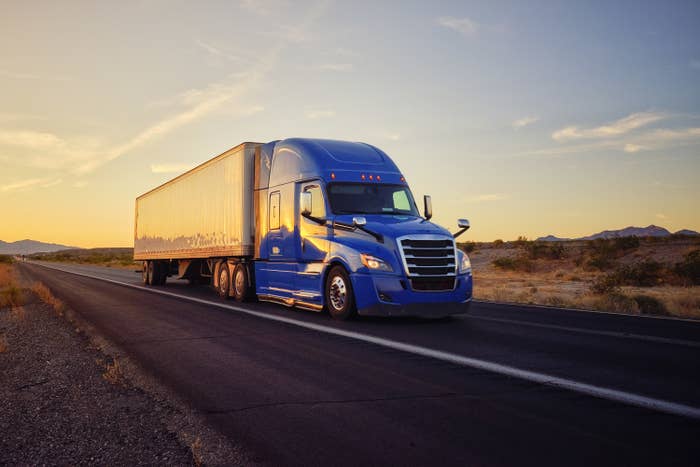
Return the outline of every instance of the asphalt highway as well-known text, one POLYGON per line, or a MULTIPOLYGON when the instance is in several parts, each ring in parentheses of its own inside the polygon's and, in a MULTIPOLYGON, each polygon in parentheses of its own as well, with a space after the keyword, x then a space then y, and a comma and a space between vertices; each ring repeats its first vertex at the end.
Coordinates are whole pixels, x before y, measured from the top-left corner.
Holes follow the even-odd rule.
POLYGON ((469 315, 436 321, 409 319, 366 319, 338 323, 322 313, 300 311, 273 304, 224 302, 205 286, 193 287, 170 278, 165 286, 145 289, 136 272, 88 266, 22 263, 20 273, 49 285, 54 293, 143 366, 185 398, 225 434, 254 453, 259 463, 282 465, 700 465, 700 322, 535 307, 475 303, 469 315))

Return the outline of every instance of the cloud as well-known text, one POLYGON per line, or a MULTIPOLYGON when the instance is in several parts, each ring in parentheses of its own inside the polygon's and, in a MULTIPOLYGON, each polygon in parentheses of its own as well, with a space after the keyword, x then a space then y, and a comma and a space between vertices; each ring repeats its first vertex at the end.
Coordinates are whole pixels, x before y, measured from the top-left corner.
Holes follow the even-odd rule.
POLYGON ((187 171, 193 168, 194 164, 190 163, 158 163, 156 164, 151 164, 150 168, 152 173, 160 174, 161 173, 182 173, 187 171))
POLYGON ((446 16, 448 17, 441 17, 437 19, 437 23, 442 26, 455 31, 465 36, 470 36, 475 35, 477 31, 479 26, 476 22, 466 17, 460 18, 452 17, 446 16))
POLYGON ((344 72, 348 72, 353 71, 354 67, 352 63, 331 63, 327 64, 318 65, 318 69, 325 71, 344 72))
POLYGON ((662 213, 658 213, 655 215, 657 219, 665 220, 669 218, 664 214, 662 213))
POLYGON ((625 143, 623 150, 628 153, 634 153, 647 149, 645 146, 640 145, 632 143, 627 143, 626 145, 625 143))
POLYGON ((305 112, 306 118, 310 119, 314 119, 329 118, 334 117, 336 113, 332 110, 320 110, 308 110, 305 112))
POLYGON ((700 60, 696 59, 694 59, 689 62, 689 64, 690 68, 696 70, 700 70, 700 60))
POLYGON ((9 131, 0 129, 0 147, 5 147, 7 152, 12 151, 15 155, 12 160, 22 165, 38 168, 49 169, 61 169, 76 163, 91 159, 97 155, 95 142, 86 140, 74 141, 69 141, 49 132, 27 130, 9 131))
POLYGON ((15 72, 7 70, 0 70, 0 77, 22 80, 38 80, 61 81, 65 81, 69 79, 68 77, 64 76, 44 76, 31 73, 15 72))
POLYGON ((386 133, 386 138, 392 141, 398 141, 401 139, 401 135, 397 133, 388 133, 387 135, 386 133))
POLYGON ((75 188, 77 188, 79 189, 84 187, 87 186, 88 182, 83 180, 80 180, 75 182, 71 185, 75 188))
MULTIPOLYGON (((254 64, 244 73, 230 75, 224 81, 213 83, 198 89, 193 89, 178 95, 174 102, 181 107, 164 116, 153 124, 137 132, 130 138, 119 144, 107 145, 86 139, 67 140, 51 133, 30 130, 24 131, 0 131, 0 145, 11 146, 16 150, 12 160, 20 160, 26 154, 29 165, 47 169, 61 169, 76 175, 84 176, 103 165, 156 140, 184 126, 204 118, 215 112, 235 107, 234 101, 241 99, 254 90, 276 65, 283 50, 289 46, 290 39, 299 38, 305 35, 308 27, 323 14, 327 6, 327 2, 321 1, 309 8, 304 18, 292 27, 276 27, 282 33, 277 42, 265 53, 258 56, 254 64)), ((3 191, 9 191, 24 187, 29 187, 45 183, 44 179, 31 179, 8 185, 3 191)), ((263 106, 254 106, 247 110, 254 113, 264 110, 263 106)), ((209 44, 200 41, 200 47, 210 46, 209 53, 216 53, 209 44)), ((254 7, 258 2, 245 2, 250 7, 254 7)))
POLYGON ((469 197, 465 200, 466 202, 473 203, 499 201, 508 199, 508 195, 503 193, 494 193, 490 194, 482 194, 469 197))
POLYGON ((227 60, 237 62, 241 60, 241 58, 223 51, 221 49, 201 40, 196 40, 195 42, 199 47, 203 49, 211 55, 219 58, 223 58, 227 60))
POLYGON ((622 151, 629 153, 665 149, 676 146, 700 143, 700 126, 680 129, 655 129, 633 135, 623 135, 619 137, 588 143, 567 145, 526 151, 514 155, 519 156, 550 156, 555 157, 567 154, 582 153, 607 149, 622 151))
POLYGON ((513 121, 512 126, 516 130, 532 124, 540 120, 538 119, 540 118, 533 116, 527 116, 513 121))
POLYGON ((631 131, 661 120, 667 118, 667 114, 652 112, 641 112, 631 114, 626 117, 620 119, 602 126, 587 129, 576 126, 569 126, 556 131, 552 135, 552 139, 561 142, 576 139, 593 139, 608 138, 622 135, 631 131))
POLYGON ((31 178, 0 186, 0 191, 3 192, 23 191, 36 186, 41 186, 45 187, 52 186, 52 182, 50 178, 31 178))
POLYGON ((47 188, 58 185, 58 184, 62 183, 63 180, 59 178, 40 185, 42 189, 43 188, 47 188))

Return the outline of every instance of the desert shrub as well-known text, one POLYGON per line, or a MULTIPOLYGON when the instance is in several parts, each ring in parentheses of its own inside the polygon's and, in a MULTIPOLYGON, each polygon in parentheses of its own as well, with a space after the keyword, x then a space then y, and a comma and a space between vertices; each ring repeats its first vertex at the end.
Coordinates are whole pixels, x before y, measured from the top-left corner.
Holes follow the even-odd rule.
POLYGON ((685 255, 683 262, 676 263, 674 269, 675 273, 682 278, 692 284, 700 285, 700 250, 695 250, 685 255))
POLYGON ((504 243, 505 242, 501 239, 497 239, 493 241, 493 245, 496 246, 502 246, 504 243))
POLYGON ((612 292, 614 293, 609 293, 601 297, 596 304, 597 309, 605 311, 631 313, 638 313, 639 308, 635 300, 618 293, 612 292))
POLYGON ((533 271, 533 266, 530 260, 525 257, 520 256, 515 258, 505 257, 498 258, 492 262, 493 265, 501 269, 506 270, 529 272, 533 271))
POLYGON ((620 284, 618 279, 616 275, 613 273, 601 276, 595 279, 591 286, 591 291, 596 294, 600 295, 613 293, 618 291, 620 284))
POLYGON ((664 268, 662 264, 652 260, 645 260, 643 262, 622 266, 612 272, 597 278, 591 286, 591 290, 597 294, 604 294, 616 291, 621 285, 644 287, 650 287, 661 284, 664 270, 664 268))
POLYGON ((529 259, 562 259, 565 255, 565 250, 563 245, 559 243, 550 244, 543 242, 530 242, 524 246, 528 253, 529 259))
POLYGON ((626 265, 621 267, 614 273, 617 277, 620 284, 625 285, 647 287, 658 285, 661 281, 663 270, 663 265, 653 260, 647 260, 630 265, 626 265))
POLYGON ((586 266, 590 268, 597 269, 603 271, 610 269, 614 265, 614 261, 609 257, 603 254, 595 254, 586 262, 586 266))
POLYGON ((518 248, 524 248, 528 246, 531 242, 524 236, 520 236, 512 243, 518 248))
POLYGON ((467 253, 469 253, 473 252, 476 248, 476 243, 474 242, 462 242, 464 243, 459 243, 457 244, 458 248, 467 253))
POLYGON ((629 236, 627 237, 619 237, 614 239, 612 243, 612 248, 615 250, 629 250, 638 248, 640 245, 640 239, 636 236, 629 236))
POLYGON ((646 295, 637 295, 633 297, 633 298, 637 304, 640 313, 652 315, 663 316, 667 316, 670 314, 667 309, 665 305, 658 299, 654 297, 646 295))
POLYGON ((0 263, 7 264, 12 264, 14 260, 12 256, 8 255, 0 255, 0 263))

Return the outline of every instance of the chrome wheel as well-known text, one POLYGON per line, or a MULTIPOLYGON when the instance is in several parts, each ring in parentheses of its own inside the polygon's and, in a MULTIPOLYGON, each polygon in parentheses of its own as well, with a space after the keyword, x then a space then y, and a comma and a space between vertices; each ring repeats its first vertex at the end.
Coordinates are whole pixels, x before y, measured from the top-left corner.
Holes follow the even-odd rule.
POLYGON ((229 273, 228 266, 224 264, 220 267, 219 280, 219 295, 222 297, 228 297, 229 281, 229 273))
POLYGON ((237 297, 242 297, 245 292, 246 283, 245 276, 241 269, 238 267, 234 273, 234 283, 235 293, 237 297))
POLYGON ((330 286, 330 301, 332 306, 337 310, 343 310, 346 302, 347 296, 347 290, 345 282, 342 277, 336 276, 332 278, 330 286))

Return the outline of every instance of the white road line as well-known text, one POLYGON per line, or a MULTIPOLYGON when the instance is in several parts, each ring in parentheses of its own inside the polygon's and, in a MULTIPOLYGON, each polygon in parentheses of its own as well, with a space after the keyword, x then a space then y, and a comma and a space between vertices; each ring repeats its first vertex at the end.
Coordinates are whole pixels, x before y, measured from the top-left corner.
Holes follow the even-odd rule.
POLYGON ((503 375, 604 399, 678 416, 700 419, 700 408, 626 392, 597 386, 568 379, 522 369, 474 358, 382 338, 297 320, 291 318, 264 313, 229 304, 196 298, 156 289, 72 271, 42 264, 40 266, 140 290, 226 309, 266 319, 373 344, 392 349, 503 375))
POLYGON ((677 345, 691 347, 700 347, 700 342, 687 340, 661 337, 642 334, 638 334, 615 331, 604 331, 575 327, 525 321, 474 315, 465 315, 466 319, 489 321, 524 326, 536 327, 585 334, 647 341, 659 343, 677 345))

